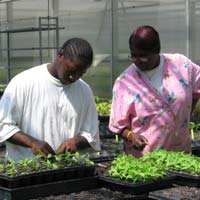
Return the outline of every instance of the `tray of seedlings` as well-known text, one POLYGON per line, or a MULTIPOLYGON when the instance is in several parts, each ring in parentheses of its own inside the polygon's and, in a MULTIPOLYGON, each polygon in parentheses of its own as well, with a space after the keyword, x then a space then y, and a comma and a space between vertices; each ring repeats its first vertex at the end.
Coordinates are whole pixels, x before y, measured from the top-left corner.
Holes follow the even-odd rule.
POLYGON ((64 180, 73 179, 86 177, 90 177, 95 175, 95 167, 93 161, 89 160, 84 154, 77 153, 79 152, 73 153, 68 152, 63 154, 57 155, 53 155, 49 154, 46 159, 42 159, 40 155, 36 156, 32 159, 23 159, 16 162, 10 159, 7 160, 6 163, 2 160, 0 163, 0 186, 7 188, 14 188, 32 185, 34 185, 64 180))
POLYGON ((115 135, 111 130, 110 132, 108 125, 109 127, 109 121, 111 109, 111 106, 112 100, 108 98, 103 98, 96 96, 95 97, 95 101, 96 107, 98 114, 99 126, 100 138, 103 139, 109 138, 111 139, 115 137, 115 135))
POLYGON ((153 161, 153 164, 158 165, 162 165, 168 172, 170 174, 174 176, 174 182, 175 184, 191 186, 198 187, 200 186, 200 157, 191 154, 187 154, 182 152, 169 151, 165 150, 156 150, 152 152, 143 157, 143 158, 147 163, 149 160, 153 161))
POLYGON ((117 157, 111 162, 111 166, 108 170, 107 176, 100 176, 99 180, 101 187, 108 188, 112 190, 117 190, 126 193, 137 195, 148 193, 155 190, 171 187, 175 177, 173 175, 169 174, 167 169, 165 165, 164 165, 162 161, 158 164, 154 164, 155 154, 153 158, 153 153, 148 153, 144 157, 140 158, 136 158, 131 155, 121 154, 117 157))
POLYGON ((23 200, 33 198, 46 196, 51 195, 56 195, 64 193, 69 193, 84 190, 96 188, 98 183, 98 177, 95 176, 95 167, 94 162, 89 159, 86 155, 78 153, 79 152, 73 153, 68 152, 63 154, 57 155, 53 155, 49 154, 44 160, 39 154, 32 159, 23 159, 15 162, 9 158, 6 162, 2 160, 0 164, 0 199, 12 200, 17 199, 23 200))
POLYGON ((100 177, 101 182, 103 186, 112 189, 118 189, 119 191, 131 193, 138 194, 146 192, 147 193, 153 191, 170 187, 174 184, 198 187, 200 186, 200 157, 194 155, 188 154, 182 152, 178 152, 163 150, 155 150, 138 159, 130 155, 121 154, 112 161, 111 166, 108 171, 108 176, 104 176, 100 177))
POLYGON ((95 97, 95 101, 96 107, 98 114, 98 118, 100 122, 109 122, 109 119, 111 107, 112 100, 108 98, 104 98, 96 96, 95 97))
POLYGON ((195 155, 187 154, 180 152, 172 152, 170 156, 171 159, 170 166, 169 166, 171 174, 175 175, 176 176, 175 181, 176 184, 191 186, 196 187, 200 187, 200 157, 199 157, 195 155))

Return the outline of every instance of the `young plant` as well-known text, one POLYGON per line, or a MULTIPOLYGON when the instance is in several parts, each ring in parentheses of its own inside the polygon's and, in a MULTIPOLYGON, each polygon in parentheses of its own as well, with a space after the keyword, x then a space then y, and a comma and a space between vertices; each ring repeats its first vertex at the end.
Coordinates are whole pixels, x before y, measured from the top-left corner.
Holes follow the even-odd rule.
POLYGON ((177 152, 164 150, 158 150, 158 149, 148 153, 139 159, 132 156, 133 155, 128 155, 122 154, 118 155, 112 163, 111 167, 109 171, 110 176, 123 180, 128 180, 134 182, 139 182, 151 180, 155 180, 159 178, 165 177, 171 170, 179 172, 183 172, 191 174, 200 175, 200 157, 199 157, 181 152, 177 152))
POLYGON ((105 98, 101 98, 97 96, 95 96, 95 100, 96 106, 97 111, 100 116, 107 116, 105 115, 109 116, 110 115, 111 105, 112 100, 110 99, 105 98))

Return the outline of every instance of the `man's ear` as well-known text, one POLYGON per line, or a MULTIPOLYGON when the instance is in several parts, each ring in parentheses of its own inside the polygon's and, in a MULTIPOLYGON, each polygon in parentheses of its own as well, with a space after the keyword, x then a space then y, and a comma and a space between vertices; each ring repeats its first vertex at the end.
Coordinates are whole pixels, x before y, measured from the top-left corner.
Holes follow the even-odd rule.
POLYGON ((64 53, 63 49, 60 49, 58 52, 58 56, 61 57, 64 53))

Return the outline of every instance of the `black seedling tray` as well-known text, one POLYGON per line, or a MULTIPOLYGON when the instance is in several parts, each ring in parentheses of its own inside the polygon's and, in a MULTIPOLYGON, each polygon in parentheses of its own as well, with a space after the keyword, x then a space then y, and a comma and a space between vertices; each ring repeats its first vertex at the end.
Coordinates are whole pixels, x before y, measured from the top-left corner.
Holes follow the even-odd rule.
POLYGON ((9 189, 10 188, 0 187, 0 199, 3 200, 18 200, 16 199, 23 200, 31 199, 35 198, 48 196, 53 195, 68 194, 74 192, 78 192, 95 188, 97 188, 98 184, 98 177, 92 176, 94 177, 88 177, 77 179, 73 179, 61 181, 52 182, 52 183, 39 184, 30 186, 26 186, 22 187, 9 189))
POLYGON ((101 187, 104 187, 113 190, 120 191, 124 193, 127 193, 136 195, 148 193, 151 191, 155 191, 156 190, 165 188, 172 187, 172 184, 175 177, 174 176, 170 176, 165 178, 153 181, 149 181, 143 182, 132 183, 124 181, 122 181, 109 177, 100 177, 99 180, 101 187))
POLYGON ((192 147, 192 154, 196 156, 200 156, 200 147, 192 147))
POLYGON ((25 186, 29 186, 34 185, 46 183, 59 181, 64 180, 86 177, 94 176, 95 174, 95 166, 81 166, 79 167, 72 167, 60 169, 45 171, 35 173, 25 174, 27 175, 22 175, 11 177, 0 174, 0 187, 11 188, 16 188, 25 186))
POLYGON ((171 171, 170 173, 175 176, 175 180, 174 181, 176 182, 173 182, 180 185, 184 185, 194 187, 200 187, 200 175, 194 175, 184 172, 171 171))
POLYGON ((200 139, 194 139, 192 142, 192 147, 200 147, 200 139))
POLYGON ((107 115, 98 115, 98 120, 101 122, 109 122, 109 117, 111 116, 107 115))
POLYGON ((106 155, 93 156, 89 157, 89 159, 96 163, 110 161, 114 160, 119 154, 118 153, 115 153, 106 155))
POLYGON ((108 116, 108 120, 107 120, 103 118, 102 120, 98 120, 100 121, 99 124, 99 128, 100 138, 103 139, 110 139, 115 138, 115 133, 114 133, 109 130, 109 118, 108 116))
POLYGON ((192 141, 192 154, 198 156, 200 156, 200 139, 196 139, 192 141))

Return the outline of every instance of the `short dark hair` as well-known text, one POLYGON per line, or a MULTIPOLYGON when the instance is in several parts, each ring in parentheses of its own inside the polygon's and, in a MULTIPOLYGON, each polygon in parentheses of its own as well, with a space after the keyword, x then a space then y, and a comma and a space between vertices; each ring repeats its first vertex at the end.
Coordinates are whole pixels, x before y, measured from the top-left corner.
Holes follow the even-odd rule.
POLYGON ((79 60, 84 64, 87 65, 91 65, 93 60, 93 51, 91 46, 88 41, 84 40, 86 39, 78 38, 72 38, 68 40, 63 44, 63 45, 60 51, 61 52, 64 54, 64 58, 65 57, 75 58, 79 60))
POLYGON ((145 51, 149 51, 155 53, 160 53, 160 48, 161 50, 160 44, 160 40, 158 32, 151 26, 145 25, 144 26, 140 26, 134 30, 129 39, 129 46, 130 50, 133 50, 135 48, 140 49, 145 51))

